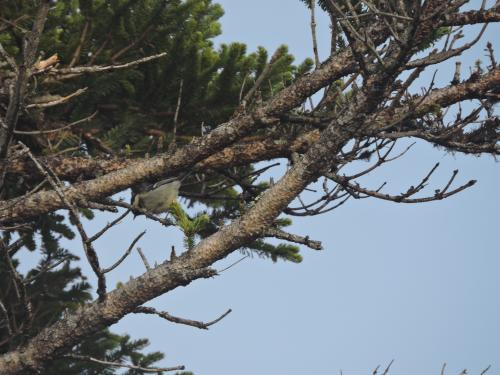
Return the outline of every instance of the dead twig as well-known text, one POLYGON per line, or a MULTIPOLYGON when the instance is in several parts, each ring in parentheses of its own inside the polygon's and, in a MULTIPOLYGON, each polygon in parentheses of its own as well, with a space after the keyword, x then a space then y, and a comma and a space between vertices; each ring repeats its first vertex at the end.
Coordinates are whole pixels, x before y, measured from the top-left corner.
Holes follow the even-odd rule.
POLYGON ((244 260, 249 257, 249 255, 245 255, 245 256, 239 259, 238 261, 234 262, 228 266, 218 271, 217 270, 217 274, 220 274, 235 266, 244 260))
POLYGON ((126 210, 125 212, 116 219, 111 222, 107 223, 102 229, 91 237, 88 239, 92 242, 96 241, 99 238, 107 231, 118 223, 127 216, 130 211, 131 210, 126 210))
POLYGON ((176 371, 185 369, 185 366, 167 367, 162 368, 158 367, 143 367, 130 364, 100 360, 96 358, 90 356, 86 356, 71 354, 63 356, 66 358, 73 359, 80 361, 90 362, 108 366, 124 368, 128 368, 134 370, 140 371, 146 373, 156 373, 176 371))
POLYGON ((146 232, 147 231, 143 231, 134 239, 127 250, 119 260, 117 261, 111 266, 107 268, 102 269, 101 271, 103 274, 108 273, 116 268, 129 256, 135 245, 146 232))
POLYGON ((178 97, 174 116, 173 123, 172 139, 171 144, 175 147, 177 131, 178 119, 182 100, 182 96, 184 80, 182 79, 181 79, 179 87, 178 97))
POLYGON ((323 250, 322 242, 318 241, 312 240, 308 236, 302 237, 282 230, 277 228, 268 228, 263 234, 268 237, 273 237, 279 239, 288 241, 304 245, 314 250, 323 250))
POLYGON ((52 107, 62 104, 66 103, 67 102, 73 98, 78 96, 86 92, 88 87, 84 87, 86 88, 79 89, 71 94, 68 95, 55 100, 50 101, 41 103, 36 103, 30 104, 26 106, 27 109, 36 108, 40 108, 40 109, 52 107))
POLYGON ((98 113, 98 110, 91 115, 85 118, 75 121, 64 126, 56 129, 39 130, 33 131, 25 131, 15 130, 14 132, 15 134, 28 135, 33 135, 46 134, 58 132, 68 129, 77 125, 79 125, 86 122, 90 122, 98 113))
POLYGON ((245 109, 252 98, 261 85, 263 81, 267 78, 271 71, 274 64, 278 59, 281 55, 281 50, 279 49, 275 51, 275 52, 268 63, 263 70, 255 82, 254 86, 248 91, 241 102, 241 106, 245 109))
POLYGON ((317 40, 316 29, 317 24, 316 23, 315 12, 316 0, 310 0, 310 14, 311 19, 310 23, 312 38, 313 46, 313 50, 315 61, 315 65, 317 69, 320 65, 320 61, 319 57, 317 40))
POLYGON ((170 226, 175 225, 175 223, 168 219, 163 219, 150 213, 147 210, 133 206, 123 201, 118 201, 108 198, 103 200, 103 204, 104 203, 115 206, 126 208, 130 210, 136 214, 141 214, 152 220, 156 221, 167 227, 170 226))
POLYGON ((35 275, 31 277, 24 280, 25 285, 29 284, 47 272, 55 268, 66 261, 68 261, 72 259, 72 257, 70 256, 66 256, 61 259, 55 263, 49 266, 45 267, 44 267, 35 275))
POLYGON ((137 251, 139 254, 144 264, 147 271, 151 270, 151 267, 146 257, 142 251, 140 247, 137 247, 137 251))
POLYGON ((163 311, 159 311, 151 307, 139 306, 133 312, 137 314, 140 313, 156 315, 164 319, 173 323, 186 325, 201 329, 207 330, 210 326, 217 323, 223 319, 233 311, 229 308, 226 312, 216 319, 210 322, 205 323, 200 321, 196 321, 173 316, 168 313, 163 311))
POLYGON ((86 66, 72 67, 57 69, 50 69, 49 75, 56 79, 62 77, 72 75, 70 76, 76 75, 109 72, 117 70, 121 70, 126 69, 151 61, 161 58, 167 55, 166 51, 155 55, 149 56, 126 63, 122 64, 102 66, 86 66))

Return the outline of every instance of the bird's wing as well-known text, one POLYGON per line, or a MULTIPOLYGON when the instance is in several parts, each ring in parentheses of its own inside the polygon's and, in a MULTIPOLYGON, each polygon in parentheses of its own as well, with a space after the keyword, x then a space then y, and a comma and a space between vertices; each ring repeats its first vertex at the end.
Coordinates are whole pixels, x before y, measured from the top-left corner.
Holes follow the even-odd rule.
POLYGON ((164 179, 157 182, 153 184, 152 188, 150 190, 155 189, 163 185, 164 185, 168 184, 177 180, 177 178, 171 178, 173 177, 165 179, 164 179))

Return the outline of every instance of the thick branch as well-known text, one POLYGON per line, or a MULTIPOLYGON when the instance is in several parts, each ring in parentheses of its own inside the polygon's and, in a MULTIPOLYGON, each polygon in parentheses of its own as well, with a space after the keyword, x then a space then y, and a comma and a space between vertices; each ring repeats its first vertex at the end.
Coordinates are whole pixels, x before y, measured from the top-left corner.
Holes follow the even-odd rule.
POLYGON ((445 26, 459 26, 476 24, 480 23, 495 22, 500 22, 500 13, 497 7, 489 10, 479 11, 475 10, 456 14, 447 14, 444 19, 443 24, 445 26))
MULTIPOLYGON (((226 167, 244 165, 254 162, 289 156, 293 152, 305 152, 312 143, 318 139, 320 131, 312 131, 294 138, 286 139, 285 138, 275 139, 267 136, 246 138, 226 148, 202 161, 196 165, 196 170, 228 168, 226 167)), ((73 182, 80 180, 92 179, 124 168, 130 165, 131 161, 125 158, 100 158, 50 156, 38 158, 42 163, 50 167, 61 180, 73 182)), ((30 160, 18 158, 9 162, 0 160, 0 174, 7 165, 7 175, 22 176, 26 181, 38 180, 42 177, 38 170, 30 160)), ((142 161, 146 159, 138 159, 135 161, 142 161)))

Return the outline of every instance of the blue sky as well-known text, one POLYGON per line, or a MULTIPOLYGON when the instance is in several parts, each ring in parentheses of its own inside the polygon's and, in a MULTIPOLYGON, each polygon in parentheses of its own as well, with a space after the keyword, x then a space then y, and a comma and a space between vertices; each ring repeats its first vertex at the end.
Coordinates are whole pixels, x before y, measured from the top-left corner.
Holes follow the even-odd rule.
MULTIPOLYGON (((498 163, 491 157, 469 157, 449 154, 419 142, 406 157, 391 164, 363 181, 370 188, 388 180, 388 192, 396 192, 416 183, 438 161, 442 164, 428 191, 441 187, 454 169, 460 169, 459 184, 475 178, 479 181, 476 186, 448 200, 421 205, 404 205, 370 199, 349 202, 337 210, 323 216, 294 221, 291 231, 323 241, 325 249, 322 253, 303 248, 303 264, 275 263, 257 258, 247 259, 215 279, 199 281, 157 299, 150 304, 174 315, 208 321, 232 307, 233 313, 208 331, 173 325, 152 316, 128 316, 111 328, 115 331, 129 333, 134 337, 149 337, 152 349, 166 352, 165 365, 184 364, 197 375, 316 374, 370 374, 374 367, 395 360, 391 374, 420 375, 438 374, 444 361, 448 364, 447 374, 457 374, 466 367, 470 374, 478 374, 489 364, 493 364, 492 374, 498 373, 500 365, 500 253, 498 216, 500 205, 500 176, 498 163)), ((219 0, 226 12, 222 20, 223 35, 216 39, 216 43, 236 41, 247 43, 250 52, 260 45, 273 52, 283 42, 299 60, 312 55, 308 13, 299 0, 255 0, 251 1, 219 0)), ((166 230, 139 218, 116 228, 98 244, 105 266, 116 260, 134 237, 145 228, 149 231, 139 245, 150 259, 161 261, 168 255, 171 243, 180 246, 181 238, 177 230, 166 230)), ((475 50, 460 58, 466 68, 483 55, 487 39, 500 49, 499 25, 491 25, 475 50)), ((110 279, 110 284, 144 272, 139 258, 134 254, 110 279)), ((321 57, 325 58, 329 47, 327 17, 318 14, 318 31, 321 57)), ((451 81, 454 67, 452 63, 438 70, 438 84, 451 81)), ((104 216, 89 223, 90 234, 112 216, 104 216)), ((242 254, 237 253, 215 265, 219 269, 239 259, 242 254)), ((475 28, 466 32, 468 40, 474 36, 475 28)), ((479 7, 480 1, 474 0, 470 6, 479 7)), ((80 247, 75 241, 70 248, 80 247)))

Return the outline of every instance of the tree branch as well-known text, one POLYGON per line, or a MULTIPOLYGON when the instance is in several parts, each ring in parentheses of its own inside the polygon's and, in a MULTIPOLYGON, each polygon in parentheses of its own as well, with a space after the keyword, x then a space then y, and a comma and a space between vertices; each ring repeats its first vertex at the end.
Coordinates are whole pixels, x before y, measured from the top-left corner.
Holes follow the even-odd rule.
POLYGON ((287 232, 277 228, 269 228, 264 232, 264 236, 277 238, 283 240, 305 245, 309 247, 314 250, 323 250, 322 242, 318 241, 312 240, 308 237, 310 236, 303 237, 287 232))
POLYGON ((11 89, 9 103, 5 117, 6 128, 0 128, 0 159, 6 158, 11 140, 18 121, 19 113, 24 108, 24 98, 29 78, 31 74, 31 69, 35 61, 36 54, 38 49, 39 40, 46 21, 50 5, 50 0, 42 0, 36 15, 31 32, 27 34, 25 39, 22 64, 18 67, 14 86, 11 89))
POLYGON ((161 58, 168 54, 164 52, 155 55, 149 56, 126 63, 122 64, 102 66, 83 66, 63 68, 59 69, 53 68, 48 72, 49 76, 48 80, 57 80, 63 78, 68 78, 64 76, 74 77, 83 74, 89 74, 107 72, 118 70, 128 69, 135 66, 154 60, 161 58))
POLYGON ((138 314, 140 313, 156 315, 164 319, 173 323, 186 325, 205 330, 208 330, 209 327, 217 323, 223 319, 233 311, 229 308, 226 312, 216 319, 212 321, 206 323, 204 322, 181 318, 173 316, 163 311, 159 311, 151 307, 139 306, 132 312, 138 314))
POLYGON ((449 14, 445 15, 443 22, 443 26, 456 26, 471 25, 481 23, 496 22, 500 22, 500 13, 497 6, 493 8, 488 10, 474 10, 466 12, 454 14, 449 14))
POLYGON ((103 274, 108 273, 113 270, 117 267, 129 256, 135 245, 139 240, 146 232, 147 231, 143 231, 134 239, 127 250, 122 257, 111 266, 107 268, 102 269, 101 271, 103 274))
POLYGON ((96 358, 90 356, 86 356, 71 354, 63 356, 66 358, 73 359, 80 361, 90 362, 113 367, 128 368, 134 370, 140 371, 146 373, 157 373, 184 370, 186 366, 180 365, 182 366, 159 368, 161 367, 144 367, 127 364, 118 362, 114 362, 96 359, 96 358))

